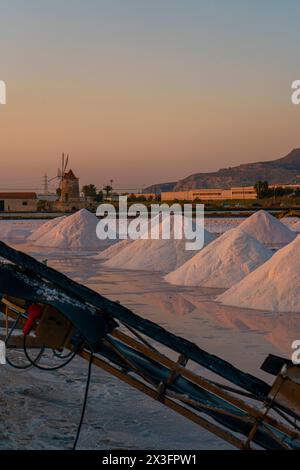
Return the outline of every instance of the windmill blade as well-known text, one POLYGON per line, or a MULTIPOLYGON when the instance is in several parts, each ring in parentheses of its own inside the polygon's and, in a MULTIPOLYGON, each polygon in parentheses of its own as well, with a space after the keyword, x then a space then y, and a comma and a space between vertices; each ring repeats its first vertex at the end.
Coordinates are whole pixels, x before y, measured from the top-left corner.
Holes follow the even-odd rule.
POLYGON ((64 169, 64 173, 66 171, 69 160, 69 154, 67 154, 65 165, 64 169))
POLYGON ((61 172, 61 176, 63 176, 64 172, 64 168, 65 156, 63 152, 62 155, 62 161, 61 172))

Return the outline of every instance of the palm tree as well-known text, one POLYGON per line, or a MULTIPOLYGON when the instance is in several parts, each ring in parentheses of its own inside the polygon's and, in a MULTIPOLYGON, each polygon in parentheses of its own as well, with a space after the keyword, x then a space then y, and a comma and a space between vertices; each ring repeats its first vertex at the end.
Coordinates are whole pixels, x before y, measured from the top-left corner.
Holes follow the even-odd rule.
POLYGON ((259 180, 255 183, 254 187, 256 191, 257 195, 259 199, 266 197, 268 195, 269 187, 268 181, 263 181, 259 180))
POLYGON ((108 199, 112 190, 113 190, 112 184, 113 182, 113 180, 110 180, 110 185, 107 185, 103 187, 104 192, 105 190, 106 199, 108 199))

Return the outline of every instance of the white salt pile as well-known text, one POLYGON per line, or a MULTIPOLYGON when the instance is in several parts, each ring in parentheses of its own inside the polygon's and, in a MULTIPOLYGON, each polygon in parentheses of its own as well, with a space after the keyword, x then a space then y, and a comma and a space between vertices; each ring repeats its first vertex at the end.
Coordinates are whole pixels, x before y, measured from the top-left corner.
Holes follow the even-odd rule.
MULTIPOLYGON (((112 268, 134 270, 165 271, 170 271, 176 269, 196 254, 194 250, 186 250, 186 239, 179 240, 172 238, 166 240, 160 239, 140 239, 130 243, 122 249, 114 256, 105 262, 104 266, 112 268)), ((206 245, 215 239, 214 235, 204 229, 204 244, 206 245)), ((160 224, 160 231, 164 230, 164 222, 160 224)))
POLYGON ((285 216, 281 218, 280 217, 280 221, 287 226, 292 230, 294 230, 294 224, 300 220, 298 217, 292 216, 285 216))
POLYGON ((128 239, 117 242, 116 244, 115 244, 107 248, 94 257, 96 258, 94 259, 109 259, 116 255, 122 250, 130 244, 134 242, 132 241, 134 240, 128 239))
POLYGON ((262 243, 268 246, 284 245, 291 242, 295 237, 296 235, 294 231, 290 229, 284 224, 267 212, 263 210, 260 210, 252 215, 239 225, 239 228, 246 232, 258 240, 262 243))
POLYGON ((188 261, 176 270, 165 276, 165 280, 173 285, 198 286, 217 288, 225 288, 233 285, 270 258, 272 255, 272 251, 265 247, 257 240, 238 228, 228 230, 228 231, 204 248, 188 261))
POLYGON ((102 242, 96 237, 96 228, 99 221, 95 215, 85 209, 83 209, 63 219, 47 233, 37 239, 34 243, 37 246, 42 247, 57 248, 61 249, 65 248, 78 249, 95 249, 101 247, 102 242))
MULTIPOLYGON (((136 241, 130 238, 119 241, 118 242, 102 251, 97 255, 96 254, 95 259, 109 259, 118 254, 122 250, 130 244, 136 241)), ((145 234, 149 235, 151 228, 159 224, 160 220, 160 215, 156 215, 152 221, 146 219, 146 220, 140 227, 140 234, 139 238, 142 238, 145 234)), ((127 220, 125 227, 127 226, 127 232, 131 224, 127 220)), ((172 221, 173 216, 171 216, 172 221)))
POLYGON ((46 234, 55 227, 64 219, 67 217, 65 216, 61 216, 49 220, 43 224, 32 233, 31 234, 27 239, 27 241, 32 242, 37 240, 46 234))
POLYGON ((292 229, 296 232, 300 232, 300 219, 299 219, 292 225, 292 229))
POLYGON ((295 240, 275 253, 271 259, 251 273, 242 280, 221 295, 216 299, 226 305, 262 310, 285 312, 300 312, 300 235, 295 240))

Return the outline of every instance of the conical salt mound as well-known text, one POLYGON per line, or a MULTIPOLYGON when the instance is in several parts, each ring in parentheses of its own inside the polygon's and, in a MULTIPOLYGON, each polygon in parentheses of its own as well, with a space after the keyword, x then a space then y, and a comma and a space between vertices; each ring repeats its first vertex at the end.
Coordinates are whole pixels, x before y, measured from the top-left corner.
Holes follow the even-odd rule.
POLYGON ((46 234, 35 241, 36 246, 62 249, 63 248, 75 248, 79 249, 83 248, 90 249, 95 249, 101 247, 101 240, 98 239, 96 235, 96 228, 99 221, 95 215, 85 209, 83 209, 63 219, 59 224, 54 227, 46 234))
MULTIPOLYGON (((160 239, 140 239, 130 243, 117 254, 105 262, 104 266, 112 268, 134 270, 165 271, 170 271, 175 269, 180 266, 193 256, 195 255, 195 251, 191 250, 186 250, 186 239, 177 240, 172 237, 166 240, 160 239)), ((204 230, 204 243, 208 244, 215 238, 214 235, 204 230)), ((164 221, 160 225, 160 232, 164 231, 164 221)))
POLYGON ((224 288, 229 287, 240 280, 267 260, 272 256, 272 252, 261 244, 260 242, 238 228, 227 231, 217 239, 204 248, 188 261, 179 268, 165 276, 166 281, 172 284, 190 286, 198 286, 218 288, 224 288))
MULTIPOLYGON (((130 244, 136 241, 130 238, 129 238, 119 241, 118 242, 102 251, 97 255, 96 254, 95 259, 101 259, 99 260, 109 259, 116 255, 122 250, 130 244)), ((158 215, 153 218, 151 225, 147 219, 146 221, 146 225, 142 225, 140 228, 140 234, 139 238, 142 238, 145 233, 149 234, 149 230, 157 224, 159 224, 160 220, 160 216, 158 215)), ((130 222, 129 224, 127 220, 127 231, 130 226, 130 222)))
POLYGON ((118 242, 102 251, 97 255, 96 254, 95 259, 109 259, 116 255, 122 250, 134 241, 130 239, 126 239, 118 242))
POLYGON ((294 231, 290 229, 284 224, 267 212, 263 210, 260 210, 252 215, 239 225, 239 228, 246 232, 258 240, 265 245, 270 246, 283 245, 289 243, 294 239, 296 235, 294 231))
POLYGON ((42 237, 59 224, 62 220, 66 218, 66 216, 60 216, 62 217, 57 217, 46 222, 40 226, 40 227, 33 231, 33 232, 27 239, 27 241, 33 242, 37 240, 42 237))
POLYGON ((295 222, 292 226, 292 230, 296 232, 300 232, 300 218, 299 220, 295 222))
POLYGON ((300 235, 295 240, 275 253, 270 260, 251 273, 237 284, 232 287, 216 299, 226 305, 262 310, 285 312, 300 312, 300 235))

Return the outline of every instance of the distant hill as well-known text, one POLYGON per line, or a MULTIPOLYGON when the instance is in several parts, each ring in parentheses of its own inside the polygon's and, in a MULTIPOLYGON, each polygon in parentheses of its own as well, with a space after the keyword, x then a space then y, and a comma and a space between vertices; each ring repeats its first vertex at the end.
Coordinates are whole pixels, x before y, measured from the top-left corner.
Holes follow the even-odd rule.
POLYGON ((161 183, 153 185, 152 185, 143 190, 144 193, 153 193, 158 194, 162 192, 165 192, 172 191, 175 186, 176 186, 177 182, 176 181, 174 182, 161 183))
POLYGON ((266 180, 270 183, 300 183, 300 148, 292 150, 289 154, 284 157, 275 160, 244 164, 230 168, 224 168, 215 172, 205 173, 195 173, 175 183, 164 183, 151 186, 144 191, 154 192, 155 187, 155 192, 170 191, 177 191, 198 188, 228 188, 236 186, 249 186, 253 185, 259 180, 266 180))

